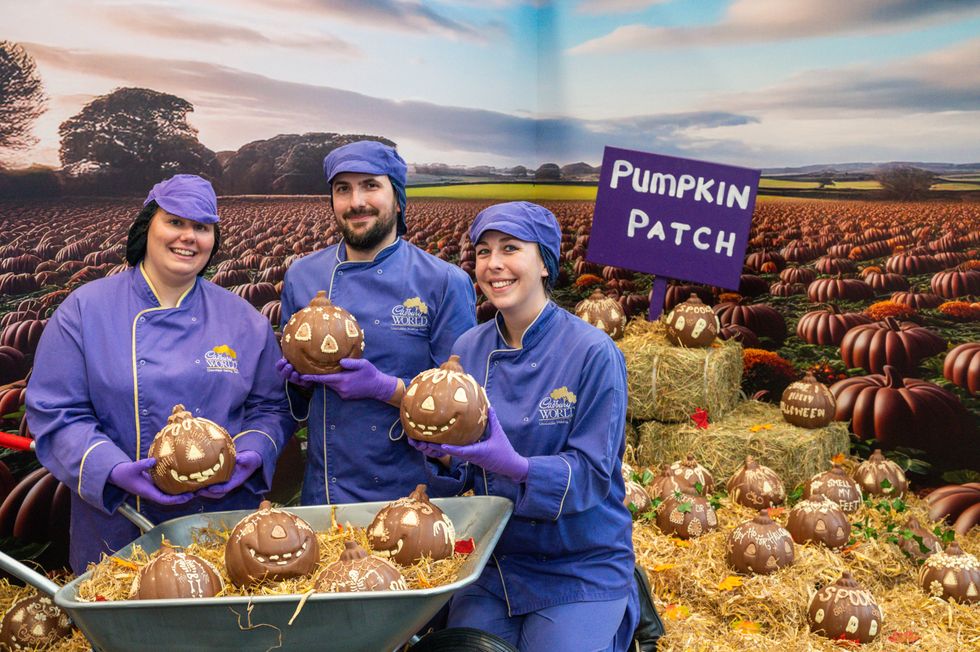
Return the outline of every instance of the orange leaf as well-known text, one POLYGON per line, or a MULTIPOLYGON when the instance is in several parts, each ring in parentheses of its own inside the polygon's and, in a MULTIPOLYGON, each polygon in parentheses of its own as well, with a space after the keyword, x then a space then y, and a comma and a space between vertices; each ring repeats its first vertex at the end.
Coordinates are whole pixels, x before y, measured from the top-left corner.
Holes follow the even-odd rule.
POLYGON ((651 569, 655 572, 662 572, 676 567, 676 564, 670 563, 662 563, 655 566, 651 569))
POLYGON ((672 537, 671 540, 677 547, 688 548, 692 545, 690 541, 681 539, 676 537, 672 537))
POLYGON ((682 620, 687 618, 690 616, 690 612, 689 608, 683 605, 673 604, 669 604, 665 610, 665 614, 668 619, 675 620, 682 620))
POLYGON ((847 459, 844 453, 839 453, 834 455, 831 459, 832 463, 840 465, 847 459))
POLYGON ((917 633, 908 629, 907 631, 894 632, 887 637, 888 641, 895 643, 912 644, 920 640, 921 636, 917 633))
POLYGON ((729 575, 723 581, 718 584, 718 590, 723 591, 729 591, 742 585, 744 583, 740 577, 729 575))
POLYGON ((140 569, 138 565, 132 562, 115 557, 108 557, 114 563, 125 568, 130 569, 135 571, 139 571, 140 569))
POLYGON ((761 626, 757 623, 753 621, 739 620, 732 623, 733 629, 746 633, 761 633, 761 626))
POLYGON ((785 511, 785 507, 769 507, 768 510, 768 514, 771 520, 775 518, 782 515, 785 511))

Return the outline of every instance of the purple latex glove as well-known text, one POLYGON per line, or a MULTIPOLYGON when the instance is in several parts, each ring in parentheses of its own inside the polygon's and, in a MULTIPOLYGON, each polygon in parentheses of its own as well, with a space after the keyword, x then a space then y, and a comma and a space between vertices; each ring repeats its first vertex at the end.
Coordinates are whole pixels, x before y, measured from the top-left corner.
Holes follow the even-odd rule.
POLYGON ((411 447, 429 457, 439 459, 451 454, 444 450, 443 449, 442 445, 435 443, 414 439, 406 435, 405 439, 411 447))
POLYGON ((154 458, 147 458, 136 462, 125 462, 115 465, 110 472, 108 481, 131 494, 136 495, 155 503, 162 505, 177 505, 185 503, 193 498, 194 494, 190 492, 173 495, 167 494, 159 490, 153 482, 148 472, 158 461, 154 458))
POLYGON ((368 398, 383 402, 387 402, 395 392, 398 386, 398 378, 380 372, 372 363, 365 359, 343 358, 338 362, 346 371, 332 374, 318 375, 300 375, 301 380, 322 384, 332 389, 344 400, 364 399, 368 398))
POLYGON ((194 495, 207 498, 216 499, 222 498, 228 493, 242 485, 262 464, 262 458, 258 452, 250 450, 242 450, 237 453, 235 465, 231 476, 228 481, 208 486, 196 491, 194 495))
POLYGON ((281 357, 276 363, 276 368, 278 373, 282 380, 296 385, 304 389, 311 389, 313 384, 312 382, 304 380, 302 376, 298 373, 285 357, 281 357))
POLYGON ((491 406, 488 410, 488 421, 485 438, 473 444, 466 446, 456 446, 445 444, 438 446, 442 451, 469 463, 475 464, 487 470, 509 478, 517 482, 523 482, 527 478, 529 467, 529 460, 516 452, 497 419, 494 409, 491 406))

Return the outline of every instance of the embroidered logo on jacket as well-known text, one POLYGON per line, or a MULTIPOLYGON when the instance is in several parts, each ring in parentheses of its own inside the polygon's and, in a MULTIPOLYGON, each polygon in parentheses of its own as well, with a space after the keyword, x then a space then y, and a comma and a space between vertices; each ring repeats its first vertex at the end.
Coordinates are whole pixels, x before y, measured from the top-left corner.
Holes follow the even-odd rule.
POLYGON ((392 329, 397 330, 424 331, 428 329, 429 323, 429 311, 428 306, 417 296, 408 299, 401 303, 394 306, 391 311, 392 325, 392 329))
POLYGON ((205 360, 208 372, 218 372, 239 374, 238 364, 236 351, 226 344, 213 347, 205 353, 205 360))
POLYGON ((574 418, 577 396, 565 386, 553 390, 538 403, 539 424, 544 425, 563 423, 568 423, 574 418))

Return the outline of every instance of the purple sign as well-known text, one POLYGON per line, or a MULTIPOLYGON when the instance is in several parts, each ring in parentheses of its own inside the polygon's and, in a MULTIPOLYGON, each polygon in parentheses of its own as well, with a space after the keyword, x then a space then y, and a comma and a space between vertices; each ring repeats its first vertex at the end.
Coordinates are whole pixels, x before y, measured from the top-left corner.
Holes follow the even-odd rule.
POLYGON ((744 260, 760 171, 744 168, 610 147, 606 147, 601 172, 587 256, 588 261, 655 274, 659 279, 674 278, 737 290, 744 260))

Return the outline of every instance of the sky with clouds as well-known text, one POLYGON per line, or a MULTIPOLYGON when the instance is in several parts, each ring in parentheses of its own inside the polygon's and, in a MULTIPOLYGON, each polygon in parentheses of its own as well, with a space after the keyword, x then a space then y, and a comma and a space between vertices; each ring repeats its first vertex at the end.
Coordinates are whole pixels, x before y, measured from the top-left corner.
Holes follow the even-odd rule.
POLYGON ((34 56, 50 97, 49 109, 34 128, 40 142, 19 161, 57 164, 58 125, 97 96, 123 86, 140 86, 178 95, 195 105, 189 118, 206 146, 218 152, 279 134, 317 131, 377 134, 393 139, 410 162, 536 166, 545 162, 599 164, 605 144, 760 168, 858 161, 911 161, 978 162, 980 151, 980 1, 854 0, 513 0, 210 0, 36 0, 5 4, 0 39, 18 41, 34 56))

